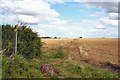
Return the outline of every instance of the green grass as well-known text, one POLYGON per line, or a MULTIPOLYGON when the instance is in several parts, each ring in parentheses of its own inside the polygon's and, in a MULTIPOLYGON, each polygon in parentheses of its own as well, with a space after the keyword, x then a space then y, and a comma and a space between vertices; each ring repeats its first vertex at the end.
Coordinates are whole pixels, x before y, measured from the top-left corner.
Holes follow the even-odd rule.
POLYGON ((3 73, 2 77, 7 78, 24 78, 39 77, 43 77, 43 76, 39 68, 40 63, 34 60, 35 59, 30 60, 26 59, 23 57, 19 55, 18 55, 14 58, 15 57, 9 58, 5 56, 3 56, 2 64, 3 66, 3 71, 2 69, 3 73))
POLYGON ((62 76, 66 77, 67 78, 118 78, 118 74, 117 73, 113 73, 110 71, 109 70, 96 68, 90 65, 85 65, 84 63, 84 65, 79 63, 75 61, 66 61, 60 64, 56 64, 56 67, 60 67, 59 68, 61 71, 62 76))
MULTIPOLYGON (((63 59, 64 60, 60 63, 53 64, 56 68, 58 69, 60 74, 56 75, 52 75, 45 73, 44 75, 40 70, 40 65, 43 63, 48 63, 52 64, 51 61, 50 63, 51 58, 52 60, 57 59, 53 57, 55 56, 51 54, 46 54, 48 53, 44 52, 40 55, 42 56, 38 59, 27 59, 21 56, 22 55, 17 55, 15 58, 13 57, 10 58, 4 55, 3 56, 2 64, 3 70, 3 76, 1 77, 8 78, 41 78, 48 77, 53 79, 61 77, 70 78, 116 78, 118 77, 117 73, 113 73, 110 71, 109 70, 96 68, 90 65, 82 64, 78 62, 71 60, 72 61, 67 61, 63 59)), ((58 59, 60 59, 59 57, 58 59)))
POLYGON ((64 58, 64 54, 62 50, 62 47, 59 47, 57 52, 54 56, 54 58, 64 58))

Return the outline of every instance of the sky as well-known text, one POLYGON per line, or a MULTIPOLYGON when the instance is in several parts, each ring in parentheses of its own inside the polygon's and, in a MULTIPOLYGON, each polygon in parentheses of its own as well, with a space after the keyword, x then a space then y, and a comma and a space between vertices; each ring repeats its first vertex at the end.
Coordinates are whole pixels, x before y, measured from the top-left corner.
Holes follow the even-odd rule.
POLYGON ((43 36, 67 38, 77 38, 81 37, 86 38, 100 38, 104 37, 109 38, 114 38, 118 37, 118 20, 119 22, 118 13, 119 13, 118 8, 118 1, 120 0, 83 0, 85 1, 81 0, 0 0, 0 24, 9 24, 14 25, 19 21, 26 24, 28 26, 32 26, 30 27, 34 30, 32 31, 38 32, 39 36, 43 36))

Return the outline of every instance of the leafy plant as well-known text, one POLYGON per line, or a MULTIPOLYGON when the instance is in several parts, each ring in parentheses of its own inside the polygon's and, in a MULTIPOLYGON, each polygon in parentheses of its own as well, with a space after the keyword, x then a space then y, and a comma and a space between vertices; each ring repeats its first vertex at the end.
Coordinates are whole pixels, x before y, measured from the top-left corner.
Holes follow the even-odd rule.
POLYGON ((64 54, 62 48, 63 47, 59 47, 57 52, 54 56, 54 58, 64 58, 64 54))
POLYGON ((37 78, 35 77, 40 78, 41 77, 42 78, 43 77, 42 74, 39 69, 39 64, 41 64, 33 59, 27 59, 20 55, 16 55, 16 57, 12 57, 10 58, 5 55, 3 55, 2 64, 3 65, 2 68, 2 77, 5 78, 30 78, 34 77, 37 78))
MULTIPOLYGON (((36 32, 33 32, 31 28, 27 28, 26 26, 22 26, 20 30, 18 28, 18 38, 17 40, 18 44, 17 44, 18 46, 17 51, 18 49, 17 54, 21 54, 25 57, 27 58, 31 58, 40 57, 41 49, 41 48, 43 44, 41 41, 41 40, 40 36, 39 38, 36 32)), ((5 49, 6 47, 7 51, 6 49, 5 53, 8 57, 9 56, 12 54, 13 54, 13 49, 14 51, 13 47, 14 43, 14 28, 10 25, 2 25, 2 42, 3 40, 2 44, 2 48, 5 49)))

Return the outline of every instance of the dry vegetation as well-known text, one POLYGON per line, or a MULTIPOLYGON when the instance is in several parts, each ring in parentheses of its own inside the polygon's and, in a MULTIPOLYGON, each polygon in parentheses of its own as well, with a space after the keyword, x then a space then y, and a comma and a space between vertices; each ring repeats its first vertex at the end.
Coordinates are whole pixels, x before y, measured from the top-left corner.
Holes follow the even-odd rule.
POLYGON ((62 47, 65 57, 65 58, 61 60, 61 59, 58 60, 54 59, 56 60, 51 60, 51 64, 52 63, 56 64, 62 62, 64 60, 72 60, 85 64, 90 64, 96 67, 105 68, 109 69, 115 72, 119 72, 118 71, 120 68, 118 62, 118 39, 112 38, 92 38, 94 39, 90 38, 83 38, 79 39, 41 39, 47 44, 43 46, 43 50, 50 54, 54 54, 58 49, 60 47, 62 47))

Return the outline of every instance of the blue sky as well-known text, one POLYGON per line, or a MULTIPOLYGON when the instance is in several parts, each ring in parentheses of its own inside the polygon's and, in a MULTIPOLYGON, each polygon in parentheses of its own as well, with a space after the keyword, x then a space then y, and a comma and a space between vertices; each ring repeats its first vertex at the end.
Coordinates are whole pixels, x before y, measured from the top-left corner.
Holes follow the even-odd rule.
POLYGON ((93 8, 91 7, 92 8, 87 7, 87 5, 83 3, 71 2, 67 2, 64 4, 56 4, 51 7, 56 10, 56 11, 60 13, 60 17, 58 18, 63 19, 65 19, 71 22, 81 21, 81 20, 85 19, 98 20, 97 18, 99 17, 93 16, 95 17, 89 15, 96 13, 94 12, 102 12, 105 10, 100 8, 94 7, 93 8))
POLYGON ((82 2, 79 0, 73 0, 69 1, 65 0, 35 0, 37 1, 29 0, 1 0, 0 3, 0 24, 6 23, 13 24, 17 23, 17 21, 20 21, 24 23, 27 23, 27 25, 30 25, 33 30, 37 32, 41 36, 45 36, 67 38, 77 38, 81 36, 87 38, 100 38, 104 37, 113 38, 118 36, 118 21, 117 16, 118 18, 118 13, 117 8, 118 10, 117 2, 82 2))

